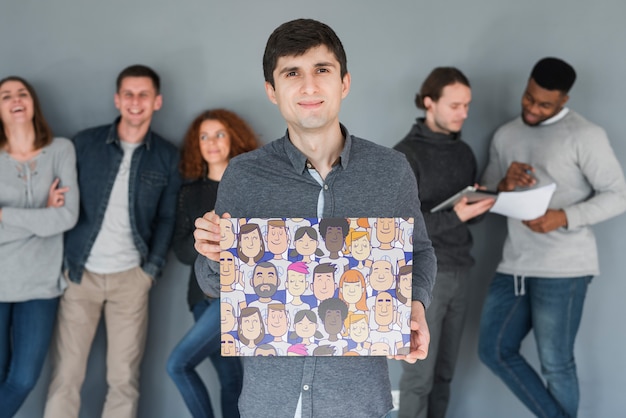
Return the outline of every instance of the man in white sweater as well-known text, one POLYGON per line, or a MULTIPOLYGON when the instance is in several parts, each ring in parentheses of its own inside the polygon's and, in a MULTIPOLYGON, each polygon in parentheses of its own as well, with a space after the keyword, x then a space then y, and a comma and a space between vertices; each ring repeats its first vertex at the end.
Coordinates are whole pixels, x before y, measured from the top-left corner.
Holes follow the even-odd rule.
POLYGON ((592 225, 622 213, 626 208, 626 185, 621 167, 614 154, 604 130, 566 107, 568 93, 576 78, 575 70, 563 60, 545 57, 534 66, 522 99, 522 115, 497 129, 492 142, 489 161, 481 182, 489 188, 504 191, 518 190, 554 182, 558 186, 544 215, 530 222, 508 218, 508 231, 501 260, 484 304, 480 327, 479 355, 482 360, 536 416, 577 416, 579 393, 573 350, 575 338, 580 322, 587 287, 593 276, 599 273, 597 250, 592 225), (536 340, 544 383, 538 374, 519 353, 521 342, 532 329, 536 340))

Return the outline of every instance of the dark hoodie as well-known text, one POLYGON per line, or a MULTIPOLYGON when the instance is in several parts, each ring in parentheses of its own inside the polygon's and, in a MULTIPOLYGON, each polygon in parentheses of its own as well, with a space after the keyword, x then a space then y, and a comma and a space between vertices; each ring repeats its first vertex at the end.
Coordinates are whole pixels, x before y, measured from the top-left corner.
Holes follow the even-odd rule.
POLYGON ((418 118, 410 131, 403 140, 394 146, 395 149, 405 154, 415 174, 417 180, 421 207, 427 230, 436 254, 438 267, 444 269, 473 266, 474 261, 470 254, 472 243, 472 237, 466 224, 460 221, 456 214, 452 209, 430 213, 430 209, 464 188, 475 183, 477 176, 476 160, 470 147, 460 139, 460 133, 448 135, 434 132, 429 129, 422 118, 418 118))

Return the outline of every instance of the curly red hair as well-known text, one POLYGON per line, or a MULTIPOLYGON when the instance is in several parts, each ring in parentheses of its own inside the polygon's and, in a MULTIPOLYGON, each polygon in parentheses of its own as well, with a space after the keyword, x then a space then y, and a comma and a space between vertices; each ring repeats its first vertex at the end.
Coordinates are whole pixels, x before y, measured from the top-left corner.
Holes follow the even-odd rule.
POLYGON ((243 119, 233 112, 225 109, 214 109, 205 111, 196 117, 189 127, 184 139, 181 153, 180 170, 182 177, 189 179, 198 179, 208 175, 208 166, 202 157, 199 145, 200 125, 207 120, 215 120, 221 123, 226 129, 230 137, 230 152, 229 159, 246 152, 256 149, 258 146, 258 138, 256 134, 248 124, 243 119))

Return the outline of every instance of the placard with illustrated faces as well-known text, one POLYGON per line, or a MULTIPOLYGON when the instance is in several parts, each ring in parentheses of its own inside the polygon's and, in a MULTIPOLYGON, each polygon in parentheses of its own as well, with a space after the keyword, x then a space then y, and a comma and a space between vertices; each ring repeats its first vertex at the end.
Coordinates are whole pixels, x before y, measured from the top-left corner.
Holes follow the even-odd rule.
POLYGON ((409 354, 412 279, 413 218, 232 218, 221 220, 220 262, 221 352, 223 356, 380 356, 409 354))

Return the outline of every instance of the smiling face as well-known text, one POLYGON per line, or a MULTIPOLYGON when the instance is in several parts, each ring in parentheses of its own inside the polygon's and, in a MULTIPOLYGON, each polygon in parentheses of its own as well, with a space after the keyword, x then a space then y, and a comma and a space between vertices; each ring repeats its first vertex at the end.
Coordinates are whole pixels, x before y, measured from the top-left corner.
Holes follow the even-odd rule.
POLYGON ((236 278, 236 270, 235 266, 234 257, 230 252, 226 251, 220 251, 220 283, 223 285, 230 286, 235 282, 236 278))
POLYGON ((392 298, 390 294, 386 292, 381 292, 376 296, 375 303, 375 320, 378 325, 385 326, 390 324, 393 320, 394 308, 392 298))
POLYGON ((254 314, 249 316, 241 318, 241 331, 243 336, 252 342, 253 341, 260 336, 261 332, 262 323, 260 318, 258 314, 254 314))
POLYGON ((375 225, 376 229, 376 236, 378 240, 382 243, 391 243, 395 238, 395 227, 396 227, 394 218, 378 218, 375 225))
POLYGON ((347 283, 349 282, 344 281, 342 285, 342 296, 345 302, 351 304, 356 304, 361 298, 364 294, 365 290, 361 282, 347 283))
POLYGON ((199 144, 202 157, 209 166, 209 171, 212 164, 222 166, 228 163, 230 152, 231 140, 228 131, 220 121, 208 119, 202 122, 199 131, 199 144))
POLYGON ((299 322, 295 323, 294 328, 297 335, 301 337, 306 339, 314 336, 317 330, 317 323, 310 321, 305 315, 299 322))
POLYGON ((394 279, 391 263, 386 260, 377 260, 372 264, 369 279, 370 285, 374 290, 381 291, 387 290, 392 288, 394 279))
POLYGON ((369 240, 367 236, 363 236, 351 242, 351 253, 354 259, 358 261, 364 261, 370 256, 371 252, 371 245, 369 240))
POLYGON ((221 311, 220 312, 220 316, 221 330, 223 333, 233 331, 235 327, 236 321, 234 313, 234 307, 229 303, 225 302, 221 302, 220 307, 221 311))
POLYGON ((346 74, 342 80, 340 65, 334 54, 324 45, 320 45, 307 50, 304 54, 296 56, 285 56, 278 58, 273 74, 274 82, 274 88, 269 82, 265 83, 266 92, 270 101, 277 105, 288 126, 289 130, 293 132, 307 132, 324 131, 339 125, 338 116, 342 99, 346 97, 350 88, 350 75, 346 74))
POLYGON ((34 103, 33 99, 25 85, 19 81, 9 80, 3 83, 0 87, 0 119, 4 125, 9 125, 19 123, 32 123, 34 112, 34 103))
POLYGON ((266 298, 273 296, 276 292, 279 282, 276 269, 273 265, 263 266, 258 264, 253 271, 252 285, 256 294, 260 297, 266 298))
POLYGON ((226 250, 232 248, 235 241, 235 234, 233 230, 233 224, 229 219, 221 218, 220 221, 220 232, 221 236, 220 243, 220 250, 226 250))
POLYGON ((313 278, 312 289, 316 298, 320 301, 328 299, 333 297, 337 286, 334 280, 334 273, 315 273, 313 278))
POLYGON ((305 233, 301 238, 297 239, 294 243, 296 251, 300 254, 304 256, 310 256, 314 254, 317 249, 318 244, 317 240, 312 238, 307 234, 305 233))
POLYGON ((462 83, 453 83, 445 86, 442 90, 438 101, 434 101, 429 97, 424 97, 424 105, 426 109, 426 124, 432 131, 448 135, 460 131, 464 122, 468 115, 469 107, 471 100, 471 89, 462 83))
POLYGON ((221 356, 235 356, 238 354, 237 343, 235 339, 232 335, 225 333, 221 333, 221 356))
POLYGON ((120 124, 124 124, 126 128, 147 128, 150 124, 153 113, 161 108, 162 104, 162 96, 158 94, 151 78, 147 77, 126 77, 122 79, 119 90, 114 97, 115 106, 120 111, 121 119, 120 124))
POLYGON ((342 250, 344 242, 343 239, 343 229, 340 227, 330 226, 326 228, 325 242, 327 249, 331 252, 337 252, 342 250))
POLYGON ((288 239, 286 229, 286 227, 268 225, 267 239, 268 249, 272 254, 283 254, 287 250, 288 246, 288 239))
POLYGON ((399 284, 398 288, 400 292, 406 299, 410 301, 411 300, 412 290, 412 273, 408 273, 410 274, 399 275, 399 284))
POLYGON ((281 337, 287 333, 289 322, 286 312, 283 307, 282 309, 276 309, 268 308, 267 327, 268 334, 269 334, 275 337, 281 337))
POLYGON ((261 249, 261 237, 257 228, 249 232, 241 234, 241 244, 240 242, 241 249, 244 255, 250 258, 256 257, 259 253, 261 249))
POLYGON ((296 296, 300 296, 304 293, 308 286, 306 279, 306 275, 292 270, 288 270, 287 273, 286 288, 291 295, 296 296))
POLYGON ((342 330, 343 326, 343 322, 341 312, 341 310, 336 310, 328 309, 326 313, 324 320, 324 327, 328 334, 332 335, 336 335, 342 330))
POLYGON ((365 342, 369 336, 369 327, 365 318, 363 318, 354 322, 350 324, 349 331, 351 339, 355 342, 360 343, 365 342))
POLYGON ((558 90, 548 90, 541 87, 536 83, 534 79, 530 78, 527 85, 526 89, 522 98, 522 118, 525 124, 531 126, 535 126, 556 115, 563 107, 570 97, 568 95, 558 90))

